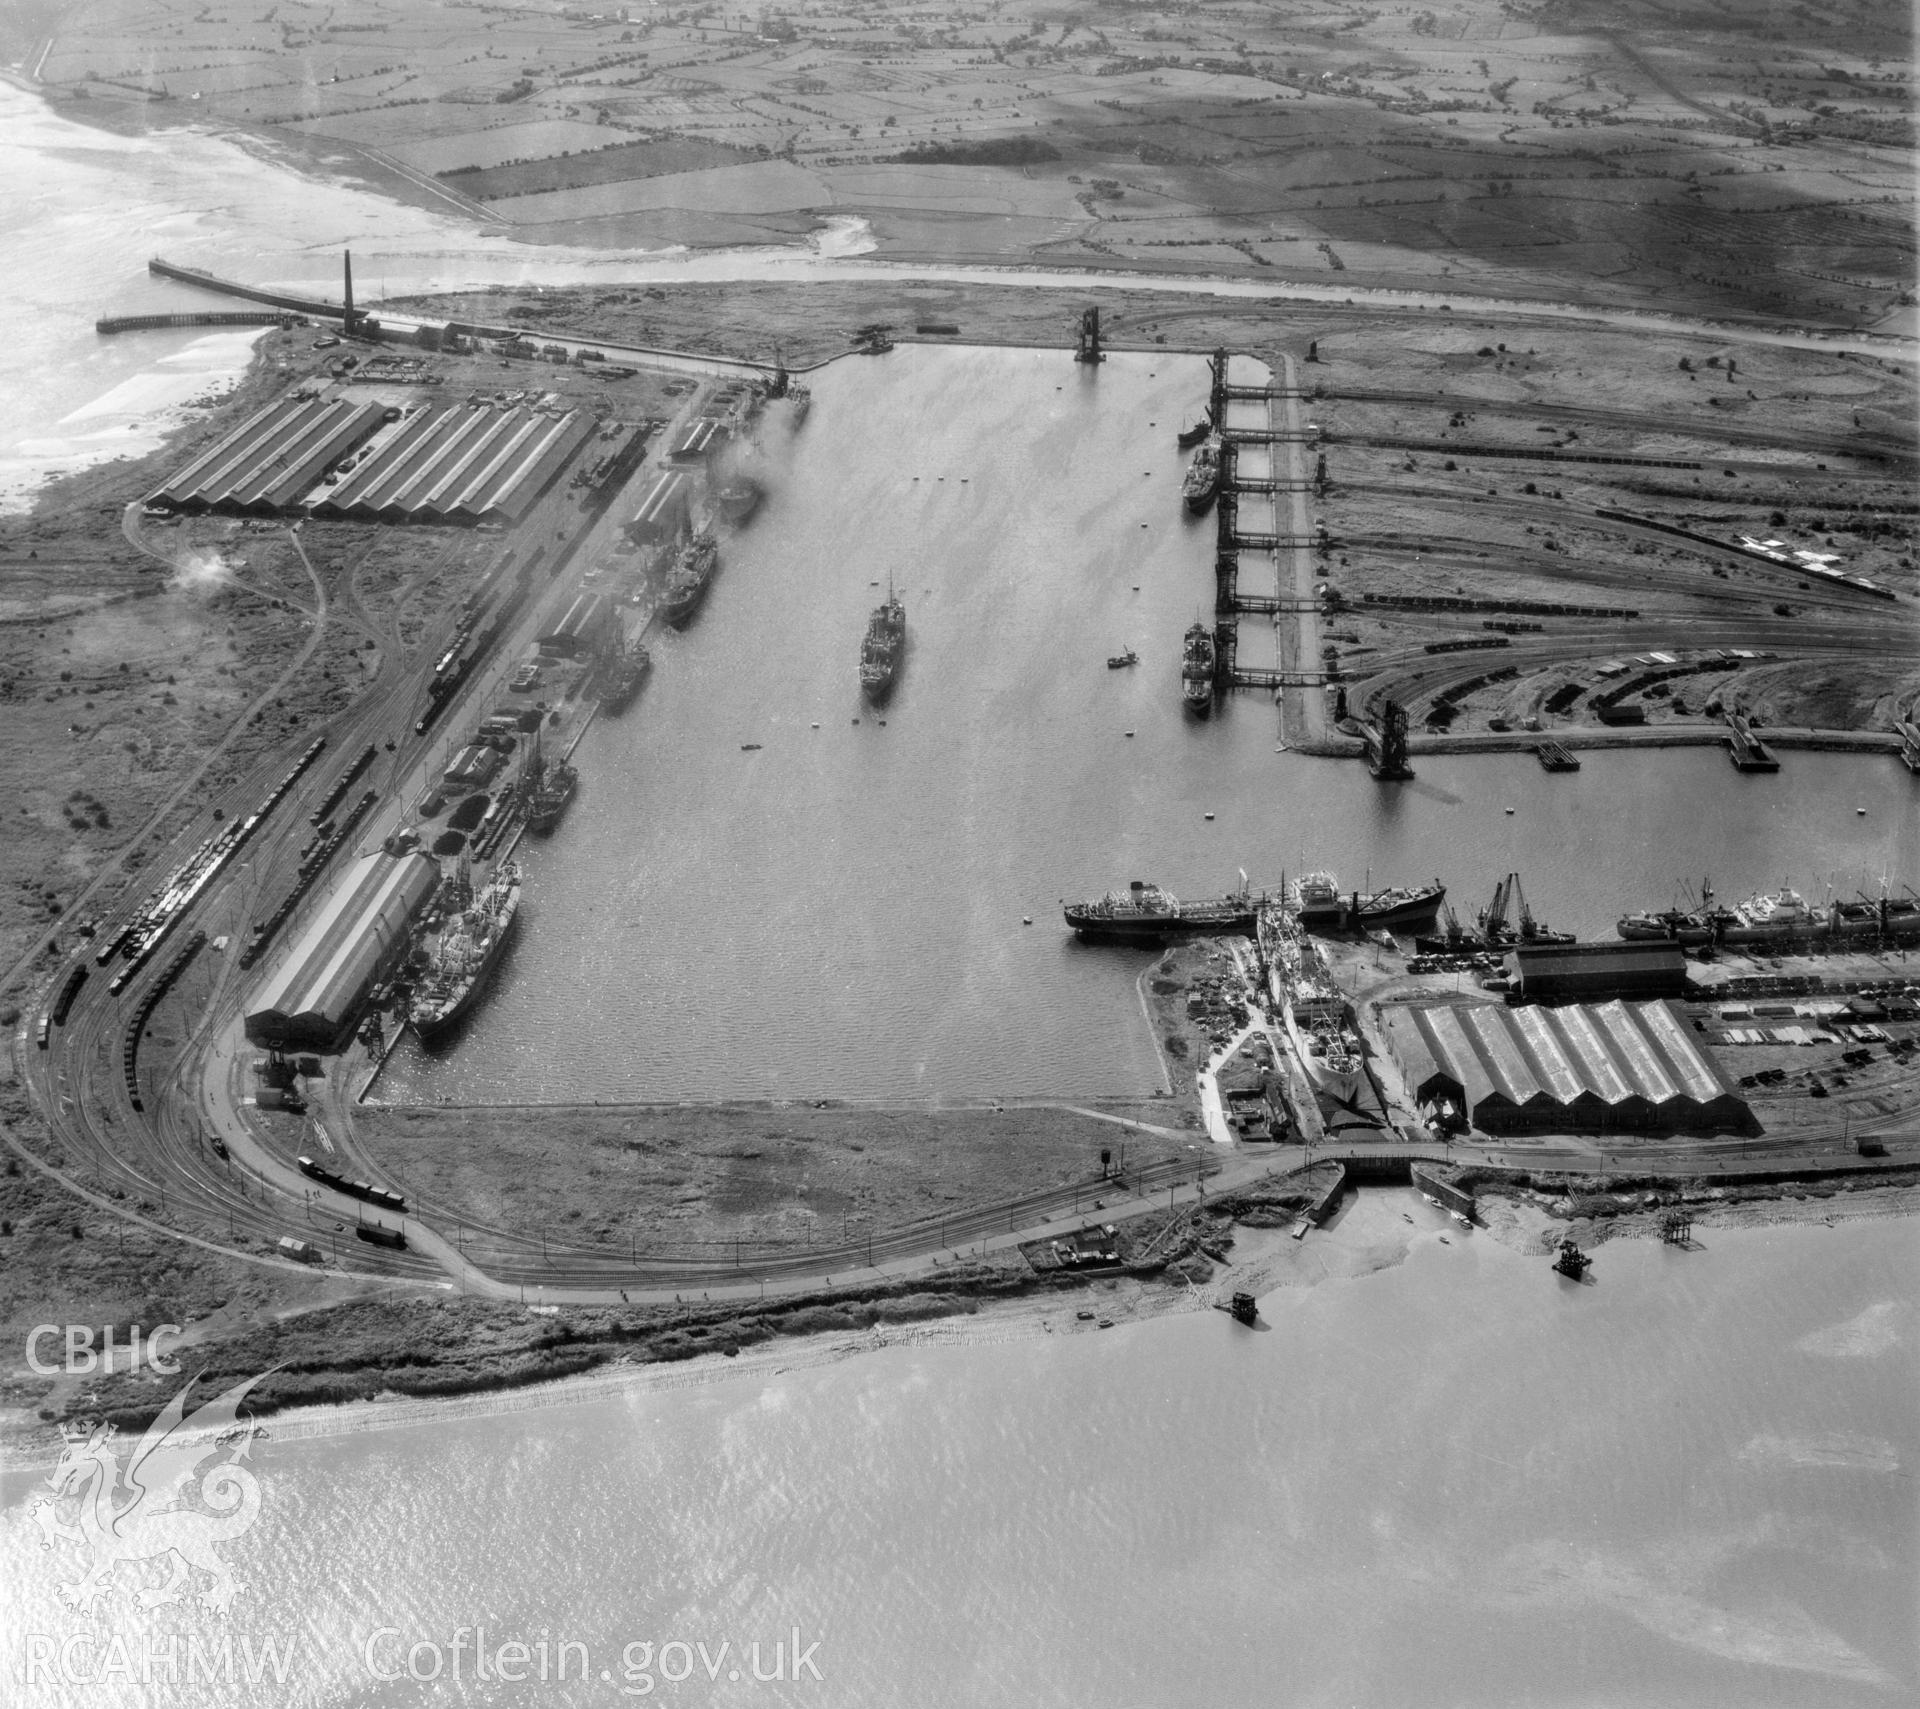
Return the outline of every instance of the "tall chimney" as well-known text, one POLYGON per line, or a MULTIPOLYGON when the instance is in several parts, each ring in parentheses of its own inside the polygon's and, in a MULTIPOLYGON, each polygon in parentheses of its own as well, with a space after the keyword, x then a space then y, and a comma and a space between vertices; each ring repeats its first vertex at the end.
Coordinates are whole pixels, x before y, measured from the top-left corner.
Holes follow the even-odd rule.
POLYGON ((356 329, 356 316, 354 304, 352 272, 350 251, 344 251, 344 306, 343 331, 348 336, 352 336, 356 329))

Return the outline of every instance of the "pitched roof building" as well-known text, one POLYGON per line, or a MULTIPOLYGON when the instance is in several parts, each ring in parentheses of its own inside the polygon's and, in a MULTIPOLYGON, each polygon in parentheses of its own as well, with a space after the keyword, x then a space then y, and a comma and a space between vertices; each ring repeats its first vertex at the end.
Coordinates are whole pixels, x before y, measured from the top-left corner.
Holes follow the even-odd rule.
POLYGON ((1696 1041, 1685 1019, 1670 1002, 1613 1002, 1597 1006, 1525 1007, 1485 1004, 1408 1007, 1390 1011, 1385 1022, 1389 1046, 1410 1093, 1422 1106, 1449 1103, 1474 1127, 1486 1131, 1748 1131, 1752 1115, 1723 1073, 1696 1041))

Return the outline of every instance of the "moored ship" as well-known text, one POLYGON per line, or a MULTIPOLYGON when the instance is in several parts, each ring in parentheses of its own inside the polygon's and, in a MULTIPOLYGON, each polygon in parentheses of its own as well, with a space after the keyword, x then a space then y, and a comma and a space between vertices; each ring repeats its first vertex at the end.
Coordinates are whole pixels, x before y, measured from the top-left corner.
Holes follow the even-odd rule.
POLYGON ((1920 899, 1886 895, 1849 902, 1835 901, 1822 910, 1812 907, 1792 888, 1757 895, 1732 909, 1716 903, 1710 885, 1703 885, 1701 906, 1690 910, 1673 909, 1629 915, 1616 922, 1617 936, 1630 941, 1670 941, 1689 946, 1843 948, 1886 942, 1920 943, 1920 899))
POLYGON ((1210 434, 1196 449, 1183 483, 1183 495, 1188 511, 1196 515, 1204 513, 1213 503, 1218 493, 1222 474, 1222 443, 1218 436, 1210 434))
POLYGON ((643 644, 636 643, 609 658, 604 666, 599 705, 602 712, 617 715, 629 705, 651 669, 651 655, 643 644))
POLYGON ((684 627, 702 602, 716 567, 718 555, 717 540, 710 531, 702 530, 693 535, 682 548, 668 572, 662 596, 662 613, 672 627, 684 627))
POLYGON ((570 765, 563 762, 543 769, 534 776, 528 802, 528 826, 534 833, 545 835, 552 831, 576 792, 578 784, 578 772, 570 765))
POLYGON ((426 945, 427 965, 415 983, 409 1006, 409 1019, 422 1043, 430 1046, 446 1036, 477 999, 503 952, 516 917, 521 893, 521 874, 517 864, 507 862, 498 867, 469 905, 452 915, 426 945))
POLYGON ((862 643, 859 667, 860 688, 870 704, 879 705, 891 694, 906 643, 906 621, 904 607, 889 583, 887 599, 871 614, 862 643))
POLYGON ((1215 661, 1215 644, 1212 636, 1204 624, 1196 623, 1186 632, 1183 655, 1182 676, 1184 704, 1189 712, 1203 718, 1210 715, 1214 691, 1215 661))
POLYGON ((1407 930, 1434 919, 1446 897, 1445 887, 1438 883, 1416 889, 1396 886, 1364 893, 1356 891, 1342 895, 1335 875, 1325 871, 1306 874, 1295 884, 1293 900, 1300 926, 1310 930, 1407 930))
POLYGON ((1252 934, 1262 899, 1253 895, 1244 881, 1239 891, 1223 898, 1184 902, 1155 884, 1134 880, 1126 892, 1113 892, 1097 900, 1062 905, 1066 924, 1080 936, 1138 942, 1156 942, 1182 935, 1252 934))
POLYGON ((1338 1102, 1351 1103, 1361 1092, 1365 1073, 1362 1048, 1345 999, 1329 971, 1321 947, 1305 934, 1293 912, 1285 907, 1265 907, 1259 911, 1258 936, 1272 997, 1280 1011, 1297 1060, 1316 1091, 1338 1102))

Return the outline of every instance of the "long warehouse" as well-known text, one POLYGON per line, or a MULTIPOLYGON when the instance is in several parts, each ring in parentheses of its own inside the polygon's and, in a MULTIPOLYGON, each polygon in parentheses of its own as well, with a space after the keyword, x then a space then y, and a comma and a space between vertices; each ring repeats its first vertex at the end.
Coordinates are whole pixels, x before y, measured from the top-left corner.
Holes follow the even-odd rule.
POLYGON ((543 493, 599 427, 598 419, 578 411, 555 415, 523 408, 458 407, 422 409, 340 481, 312 500, 315 517, 371 521, 469 524, 483 520, 517 520, 543 493))
POLYGON ((414 916, 439 885, 439 865, 427 855, 412 853, 397 859, 378 853, 364 858, 327 899, 280 966, 257 993, 244 1021, 250 1042, 268 1048, 331 1049, 346 1033, 373 980, 403 951, 414 916))
POLYGON ((1410 1006, 1387 1011, 1385 1026, 1392 1055, 1416 1104, 1436 1109, 1447 1104, 1482 1132, 1653 1131, 1750 1131, 1752 1115, 1725 1075, 1696 1042, 1683 1016, 1669 1002, 1613 1002, 1596 1006, 1510 1007, 1500 1004, 1410 1006))
POLYGON ((308 512, 320 518, 399 523, 462 524, 519 520, 552 485, 601 426, 592 414, 472 405, 418 407, 410 414, 378 398, 359 401, 341 395, 319 398, 290 393, 251 416, 147 496, 146 503, 179 511, 255 515, 308 512))

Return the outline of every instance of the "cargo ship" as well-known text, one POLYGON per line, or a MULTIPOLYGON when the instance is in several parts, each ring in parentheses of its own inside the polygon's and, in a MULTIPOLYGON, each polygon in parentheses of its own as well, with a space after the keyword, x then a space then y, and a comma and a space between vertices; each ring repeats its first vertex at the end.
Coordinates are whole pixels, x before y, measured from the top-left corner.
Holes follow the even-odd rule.
POLYGON ((1183 495, 1188 511, 1196 515, 1203 514, 1213 503, 1218 493, 1222 474, 1222 443, 1218 436, 1210 434, 1196 450, 1183 483, 1183 495))
POLYGON ((1184 705, 1189 712, 1203 719, 1210 715, 1214 690, 1215 662, 1215 644, 1211 634, 1204 624, 1196 623, 1186 632, 1183 656, 1182 676, 1184 705))
POLYGON ((1443 932, 1416 936, 1416 948, 1423 954, 1471 954, 1502 950, 1518 945, 1550 945, 1576 942, 1575 934, 1552 930, 1534 917, 1522 891, 1518 873, 1511 873, 1497 883, 1491 902, 1476 914, 1473 927, 1463 927, 1450 909, 1446 909, 1443 932), (1517 906, 1517 918, 1509 919, 1517 906))
POLYGON ((651 655, 644 645, 637 643, 610 658, 605 665, 599 703, 601 712, 617 715, 628 706, 649 673, 651 665, 651 655))
POLYGON ((1365 1070, 1362 1046, 1352 1023, 1347 1001, 1332 977, 1320 946, 1307 936, 1291 909, 1274 905, 1260 909, 1257 930, 1272 999, 1280 1011, 1297 1060, 1316 1092, 1341 1103, 1352 1103, 1362 1090, 1365 1070))
POLYGON ((904 607, 889 582, 887 599, 871 614, 861 647, 859 675, 862 692, 869 703, 878 706, 891 694, 906 643, 906 621, 904 607))
POLYGON ((1824 909, 1813 908, 1791 888, 1757 895, 1734 908, 1716 905, 1710 885, 1703 885, 1702 906, 1691 910, 1674 909, 1630 915, 1616 922, 1617 936, 1630 941, 1671 941, 1690 946, 1845 948, 1887 942, 1920 943, 1920 898, 1887 896, 1831 903, 1824 909))
POLYGON ((1066 924, 1081 937, 1149 943, 1184 935, 1253 934, 1262 898, 1252 894, 1243 877, 1242 889, 1226 897, 1185 903, 1156 885, 1135 879, 1126 892, 1113 892, 1098 900, 1063 905, 1066 924))
POLYGON ((1311 872, 1297 881, 1292 899, 1299 924, 1307 930, 1408 930, 1434 919, 1446 897, 1445 887, 1439 883, 1412 889, 1397 886, 1366 893, 1356 891, 1343 895, 1332 872, 1311 872))
POLYGON ((528 801, 528 826, 534 833, 545 835, 552 831, 576 792, 578 784, 577 770, 563 762, 543 769, 534 774, 528 801))
POLYGON ((662 614, 673 627, 684 627, 702 602, 717 564, 718 551, 716 537, 705 529, 695 533, 682 548, 668 572, 662 596, 662 614))
POLYGON ((497 868, 483 889, 462 909, 448 919, 426 948, 427 965, 416 981, 409 1004, 409 1019, 422 1044, 430 1047, 444 1038, 475 1003, 508 942, 521 897, 521 872, 516 864, 508 861, 497 868))

